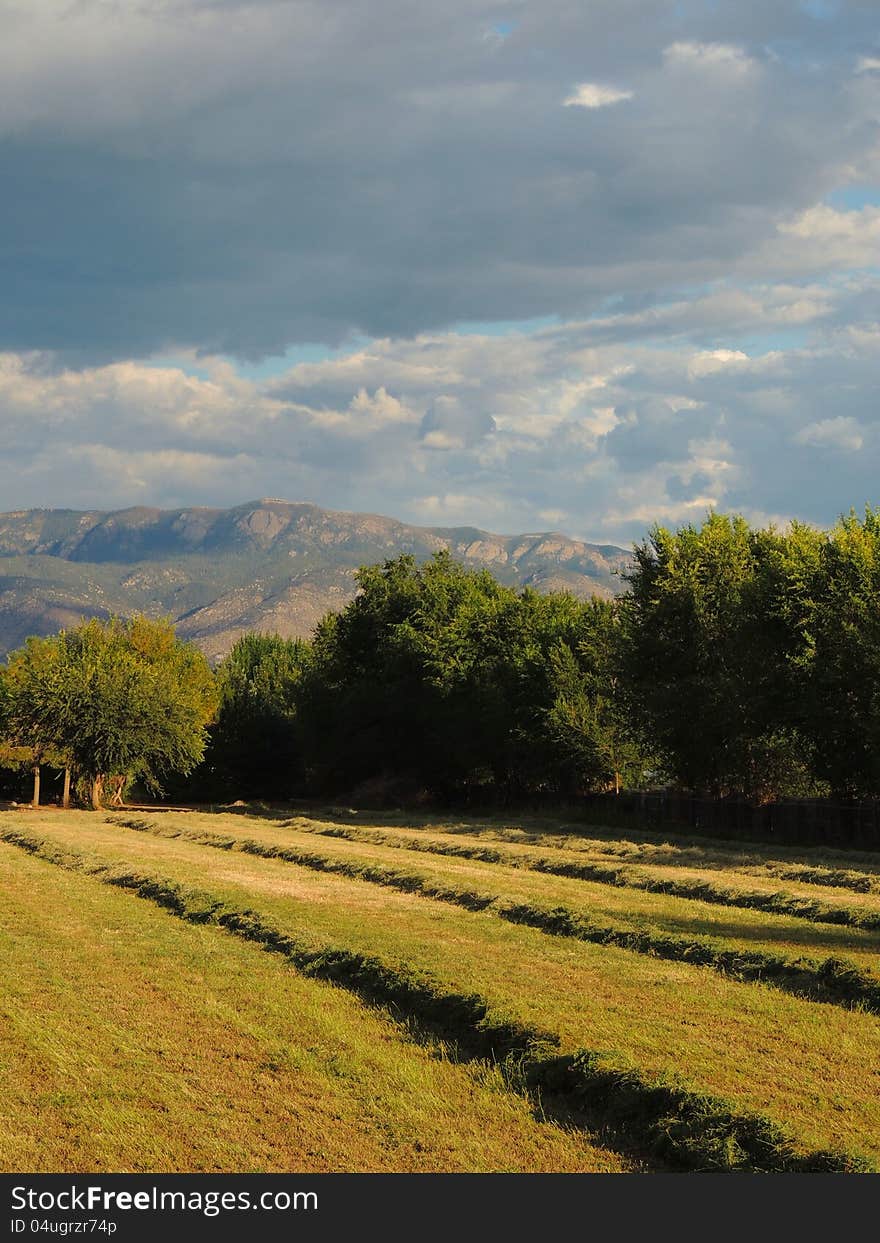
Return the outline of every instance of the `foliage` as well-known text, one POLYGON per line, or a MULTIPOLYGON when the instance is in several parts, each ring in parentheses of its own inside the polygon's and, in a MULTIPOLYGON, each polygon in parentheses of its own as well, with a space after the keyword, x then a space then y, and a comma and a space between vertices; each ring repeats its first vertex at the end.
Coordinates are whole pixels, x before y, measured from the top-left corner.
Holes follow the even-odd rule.
POLYGON ((443 553, 419 568, 409 555, 358 571, 359 593, 341 614, 330 614, 318 625, 313 646, 313 660, 303 689, 311 770, 319 784, 341 787, 390 770, 444 787, 456 781, 473 758, 468 743, 474 732, 470 722, 463 717, 458 689, 474 654, 462 632, 467 617, 485 613, 510 593, 485 572, 468 572, 443 553))
POLYGON ((561 755, 569 757, 578 786, 592 788, 605 786, 617 790, 623 785, 634 787, 642 784, 649 761, 647 752, 639 746, 625 709, 623 678, 623 636, 620 604, 596 600, 583 607, 575 648, 560 644, 550 655, 554 701, 547 713, 548 734, 561 755))
POLYGON ((812 657, 809 673, 807 727, 813 743, 815 770, 838 794, 852 796, 880 794, 880 586, 880 509, 867 508, 862 521, 853 513, 841 519, 823 545, 816 575, 810 621, 812 657))
POLYGON ((743 518, 710 513, 701 527, 686 525, 674 533, 656 526, 648 539, 635 549, 635 566, 628 577, 629 591, 622 603, 625 629, 624 658, 629 711, 645 737, 662 752, 676 781, 687 788, 707 790, 717 796, 738 792, 763 799, 782 793, 816 793, 809 769, 810 754, 804 738, 803 689, 812 661, 808 622, 814 573, 823 537, 805 527, 794 524, 789 533, 751 530, 743 518))
POLYGON ((286 798, 301 791, 350 791, 366 785, 421 795, 518 799, 534 795, 565 796, 669 781, 688 790, 766 800, 783 796, 880 795, 880 510, 867 509, 863 520, 850 513, 829 535, 795 522, 784 530, 752 528, 743 517, 710 513, 700 525, 655 528, 636 549, 626 591, 617 601, 582 601, 569 594, 514 589, 439 552, 422 565, 408 554, 357 571, 358 593, 346 608, 321 620, 311 643, 253 634, 241 637, 213 679, 202 656, 176 639, 168 622, 94 620, 52 639, 29 639, 0 676, 1 763, 71 765, 98 802, 109 781, 119 802, 126 782, 139 778, 156 789, 171 773, 191 773, 204 755, 207 722, 219 702, 207 756, 186 794, 286 798))
POLYGON ((240 796, 289 796, 302 777, 297 722, 299 681, 309 656, 309 646, 299 640, 264 634, 244 634, 216 671, 219 705, 216 722, 211 726, 209 748, 198 779, 211 781, 213 786, 240 796))
POLYGON ((12 742, 41 751, 51 747, 69 759, 82 786, 89 786, 93 803, 100 806, 108 779, 113 778, 117 802, 127 782, 136 777, 157 791, 167 773, 191 770, 203 756, 207 724, 217 703, 213 677, 202 654, 176 638, 170 623, 137 616, 131 619, 91 620, 49 639, 33 638, 9 658, 5 674, 8 698, 7 732, 12 742))
POLYGON ((324 785, 338 788, 390 770, 442 794, 487 783, 508 794, 544 789, 562 792, 605 787, 632 758, 617 709, 614 674, 599 666, 602 651, 610 646, 616 618, 611 606, 586 605, 567 594, 543 595, 502 586, 486 571, 469 571, 441 552, 421 567, 408 555, 359 571, 359 595, 341 614, 325 617, 316 632, 312 661, 303 684, 305 734, 313 775, 324 785))

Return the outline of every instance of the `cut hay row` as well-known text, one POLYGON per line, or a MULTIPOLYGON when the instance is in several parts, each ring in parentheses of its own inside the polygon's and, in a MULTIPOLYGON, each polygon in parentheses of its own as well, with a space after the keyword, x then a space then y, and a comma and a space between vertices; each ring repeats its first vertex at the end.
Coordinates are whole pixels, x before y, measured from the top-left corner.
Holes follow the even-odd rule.
MULTIPOLYGON (((636 827, 613 828, 580 820, 573 822, 527 815, 518 820, 476 816, 465 820, 448 820, 426 815, 412 815, 382 811, 380 828, 423 836, 432 832, 451 840, 458 836, 512 846, 558 850, 621 862, 678 867, 709 867, 726 871, 758 873, 764 867, 798 870, 803 867, 823 873, 822 885, 831 884, 825 873, 840 874, 843 888, 852 888, 854 892, 872 892, 871 882, 880 883, 880 852, 823 845, 791 845, 783 843, 740 842, 690 833, 684 829, 636 827), (846 878, 856 878, 855 886, 847 885, 846 878)), ((367 809, 316 806, 291 818, 278 809, 273 818, 278 823, 297 825, 301 820, 355 828, 373 826, 375 814, 367 809)), ((256 808, 245 813, 263 818, 266 809, 256 808)))
MULTIPOLYGON (((154 815, 149 822, 189 830, 202 828, 235 837, 248 835, 258 841, 406 870, 408 865, 440 884, 484 891, 518 902, 553 908, 563 906, 583 915, 590 922, 635 931, 650 930, 700 939, 709 938, 723 947, 748 953, 758 949, 799 959, 845 958, 880 983, 880 942, 875 931, 766 914, 744 907, 726 907, 674 896, 558 876, 491 862, 423 851, 414 856, 392 844, 384 845, 327 834, 315 835, 306 830, 316 821, 303 821, 303 832, 296 821, 279 821, 265 816, 215 815, 193 812, 186 815, 154 815)), ((474 826, 474 838, 466 839, 456 833, 458 842, 483 847, 481 826, 474 826)), ((424 841, 424 831, 417 830, 406 836, 424 841)))
POLYGON ((549 908, 532 903, 510 901, 494 894, 437 883, 422 875, 364 862, 335 858, 300 849, 199 830, 188 830, 148 821, 115 816, 106 818, 109 824, 172 839, 180 839, 219 850, 233 850, 386 887, 535 928, 547 934, 571 938, 713 969, 741 982, 760 982, 806 999, 849 1007, 856 1005, 869 1012, 880 1015, 880 981, 843 959, 829 956, 822 960, 794 959, 775 953, 725 948, 707 938, 685 937, 652 929, 636 931, 609 924, 599 924, 564 906, 549 908))
MULTIPOLYGON (((880 1157, 880 1021, 869 1013, 809 1002, 758 984, 742 984, 715 972, 618 949, 560 937, 390 889, 273 860, 115 828, 92 812, 38 817, 28 812, 8 817, 6 824, 118 869, 158 875, 194 891, 206 886, 234 910, 255 909, 282 931, 320 947, 329 944, 433 976, 447 993, 478 994, 490 1000, 495 1011, 520 1024, 559 1035, 563 1055, 583 1047, 605 1051, 617 1066, 634 1067, 649 1077, 673 1075, 681 1087, 731 1102, 737 1111, 759 1113, 796 1135, 802 1150, 838 1149, 880 1157)), ((720 908, 594 885, 596 899, 608 899, 602 916, 627 924, 627 908, 669 912, 665 929, 693 931, 692 918, 720 920, 720 908)), ((730 926, 748 924, 745 948, 769 948, 761 928, 788 924, 805 944, 842 945, 872 940, 869 934, 730 911, 730 926)), ((528 901, 540 894, 588 889, 581 883, 507 870, 503 893, 528 901)), ((195 824, 236 832, 252 828, 254 838, 296 842, 289 830, 265 827, 266 821, 196 815, 170 818, 185 827, 195 824)), ((460 882, 475 887, 474 874, 496 873, 493 865, 422 858, 421 871, 457 873, 460 882)), ((327 842, 335 854, 350 855, 352 846, 327 842)), ((314 838, 296 844, 318 845, 314 838)))
POLYGON ((416 1043, 405 1026, 346 991, 290 971, 281 959, 213 928, 171 918, 153 903, 135 901, 128 893, 0 844, 0 1160, 0 1172, 218 1172, 618 1172, 646 1166, 600 1146, 593 1135, 539 1116, 537 1102, 506 1090, 499 1070, 480 1062, 452 1062, 441 1042, 416 1043))
POLYGON ((186 888, 170 878, 151 875, 86 856, 30 833, 8 828, 0 833, 2 840, 68 871, 81 873, 159 905, 186 922, 217 927, 278 954, 305 975, 332 981, 417 1022, 425 1023, 480 1055, 507 1061, 509 1074, 527 1084, 538 1084, 602 1114, 606 1123, 630 1135, 642 1148, 683 1169, 743 1169, 792 1172, 854 1172, 870 1168, 863 1158, 842 1151, 799 1151, 796 1140, 768 1118, 735 1110, 728 1102, 683 1088, 610 1061, 599 1049, 559 1053, 559 1036, 497 1014, 490 1000, 476 993, 450 992, 428 974, 335 944, 314 945, 314 937, 291 934, 252 909, 236 909, 218 895, 186 888))
POLYGON ((880 894, 880 857, 876 853, 835 850, 825 847, 761 846, 750 842, 748 851, 714 839, 627 829, 624 833, 592 826, 561 825, 554 831, 544 822, 523 821, 523 827, 475 819, 469 822, 437 822, 427 818, 416 820, 383 813, 383 830, 362 825, 371 813, 336 807, 331 813, 319 809, 291 818, 278 817, 275 823, 328 836, 343 836, 347 830, 377 835, 393 827, 393 835, 417 840, 433 833, 443 843, 453 845, 459 837, 478 842, 491 858, 492 843, 534 853, 544 850, 597 861, 636 864, 651 868, 714 871, 747 879, 771 880, 786 879, 807 887, 837 888, 861 895, 880 894))
POLYGON ((835 868, 828 868, 812 865, 800 865, 777 862, 768 862, 761 865, 754 865, 756 874, 823 887, 839 888, 862 894, 880 894, 880 877, 851 869, 835 868))
POLYGON ((390 846, 397 849, 469 859, 552 875, 704 902, 715 905, 754 910, 771 915, 782 915, 817 923, 880 931, 880 913, 849 906, 836 906, 784 891, 766 892, 737 890, 708 881, 692 879, 686 880, 653 876, 628 865, 612 866, 578 860, 566 860, 508 849, 429 838, 406 837, 385 831, 342 826, 305 825, 299 819, 287 822, 298 831, 356 842, 390 846))

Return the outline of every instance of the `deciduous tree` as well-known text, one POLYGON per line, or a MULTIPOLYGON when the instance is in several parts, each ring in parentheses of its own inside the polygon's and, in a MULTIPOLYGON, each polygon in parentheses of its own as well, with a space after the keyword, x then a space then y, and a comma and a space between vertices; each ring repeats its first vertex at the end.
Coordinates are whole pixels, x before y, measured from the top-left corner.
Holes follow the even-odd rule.
POLYGON ((100 808, 109 792, 113 802, 120 802, 126 783, 136 777, 158 792, 167 773, 190 771, 203 756, 207 725, 217 704, 214 678, 202 654, 176 637, 170 623, 137 616, 130 619, 92 620, 49 639, 32 638, 8 659, 6 678, 9 696, 8 732, 12 741, 36 748, 54 747, 71 760, 79 782, 87 788, 92 805, 100 808))

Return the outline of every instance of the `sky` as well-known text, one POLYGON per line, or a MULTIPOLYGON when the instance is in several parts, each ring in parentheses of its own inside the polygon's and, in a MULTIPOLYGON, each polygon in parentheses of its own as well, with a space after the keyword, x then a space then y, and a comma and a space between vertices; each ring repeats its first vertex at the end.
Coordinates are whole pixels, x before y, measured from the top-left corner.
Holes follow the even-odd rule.
POLYGON ((474 525, 501 532, 559 530, 584 539, 628 544, 656 523, 699 522, 713 506, 762 524, 798 518, 821 526, 880 498, 880 3, 872 0, 330 0, 0 0, 0 508, 231 505, 266 496, 382 513, 424 525, 474 525))

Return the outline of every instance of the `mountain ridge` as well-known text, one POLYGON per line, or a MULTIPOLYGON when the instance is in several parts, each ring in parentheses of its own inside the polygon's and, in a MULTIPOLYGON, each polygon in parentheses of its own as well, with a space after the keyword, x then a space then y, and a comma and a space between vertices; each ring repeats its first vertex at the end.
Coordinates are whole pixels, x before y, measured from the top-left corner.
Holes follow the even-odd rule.
POLYGON ((489 568, 503 583, 545 591, 565 589, 582 598, 614 595, 632 554, 614 545, 585 543, 555 531, 501 535, 474 527, 422 527, 377 514, 324 509, 312 503, 265 498, 229 508, 199 506, 168 509, 135 505, 121 510, 28 509, 0 513, 0 652, 8 652, 31 634, 47 634, 86 617, 138 611, 171 616, 179 633, 201 647, 212 660, 220 659, 245 630, 266 630, 305 638, 325 611, 342 608, 355 593, 354 573, 359 566, 411 552, 419 561, 444 548, 471 568, 489 568))

